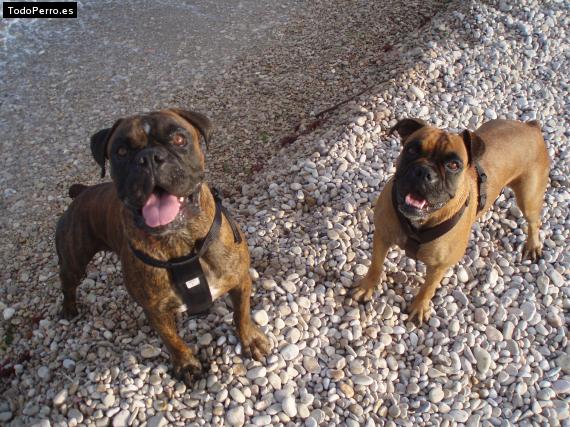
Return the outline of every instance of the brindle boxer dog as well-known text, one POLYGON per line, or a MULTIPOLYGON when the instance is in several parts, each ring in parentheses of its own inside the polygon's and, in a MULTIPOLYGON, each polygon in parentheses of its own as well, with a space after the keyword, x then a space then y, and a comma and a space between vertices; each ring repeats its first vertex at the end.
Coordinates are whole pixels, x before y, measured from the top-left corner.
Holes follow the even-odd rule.
POLYGON ((361 302, 370 301, 383 273, 383 263, 390 246, 397 245, 405 249, 407 254, 425 263, 427 267, 427 277, 409 309, 410 318, 423 322, 430 316, 430 302, 446 271, 460 260, 465 252, 473 223, 491 207, 505 185, 514 190, 518 204, 528 223, 528 236, 522 255, 535 261, 541 254, 541 243, 539 239, 540 216, 549 175, 550 161, 539 123, 535 121, 525 123, 503 120, 492 120, 473 132, 467 130, 458 136, 430 126, 418 119, 405 119, 398 122, 389 132, 397 131, 403 142, 403 149, 398 159, 395 176, 386 184, 377 201, 374 215, 375 230, 373 244, 372 263, 365 277, 359 281, 352 297, 361 302))
MULTIPOLYGON (((201 364, 176 332, 175 313, 185 307, 179 293, 175 291, 169 270, 147 264, 134 254, 136 250, 141 256, 166 261, 186 256, 204 241, 215 221, 218 205, 204 178, 204 156, 201 149, 201 136, 207 142, 212 130, 211 121, 200 113, 172 109, 119 119, 111 128, 99 131, 91 138, 91 150, 104 175, 106 159, 110 164, 112 182, 91 186, 73 185, 69 195, 75 199, 57 223, 56 244, 59 258, 61 283, 64 296, 62 314, 67 319, 77 316, 76 291, 88 264, 96 252, 104 250, 116 252, 121 260, 124 283, 130 295, 143 309, 151 325, 159 335, 169 351, 176 376, 190 384, 194 372, 201 371, 201 364)), ((249 270, 250 261, 247 243, 241 232, 222 211, 220 226, 199 262, 214 300, 229 291, 233 303, 234 319, 244 352, 259 360, 270 350, 269 340, 252 321, 250 315, 250 298, 252 285, 249 270)))

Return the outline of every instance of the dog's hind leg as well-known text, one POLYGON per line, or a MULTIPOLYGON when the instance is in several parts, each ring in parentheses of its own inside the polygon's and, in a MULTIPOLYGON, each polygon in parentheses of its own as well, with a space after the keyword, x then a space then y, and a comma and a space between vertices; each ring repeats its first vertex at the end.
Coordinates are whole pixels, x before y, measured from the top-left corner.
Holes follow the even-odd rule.
POLYGON ((61 288, 64 296, 61 316, 66 319, 71 319, 78 315, 76 296, 77 292, 77 288, 80 284, 85 272, 87 265, 98 250, 98 248, 91 246, 81 246, 82 240, 71 239, 69 234, 65 234, 67 228, 63 217, 58 223, 56 233, 56 246, 59 262, 59 272, 61 284, 61 288))
POLYGON ((542 250, 542 246, 539 236, 539 231, 541 224, 541 212, 544 202, 544 196, 548 180, 548 170, 533 169, 528 171, 523 175, 513 181, 509 185, 513 190, 516 196, 517 203, 525 218, 528 224, 527 239, 524 247, 523 258, 528 258, 535 261, 541 256, 542 250))

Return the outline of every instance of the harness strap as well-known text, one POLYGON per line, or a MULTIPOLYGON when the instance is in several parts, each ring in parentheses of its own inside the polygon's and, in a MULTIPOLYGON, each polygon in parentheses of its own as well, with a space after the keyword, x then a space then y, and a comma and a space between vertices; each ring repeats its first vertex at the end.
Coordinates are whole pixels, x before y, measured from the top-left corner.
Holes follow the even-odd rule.
POLYGON ((242 242, 242 238, 237 225, 229 212, 223 205, 221 201, 221 197, 218 190, 214 188, 211 189, 217 207, 219 206, 223 215, 225 216, 232 230, 234 237, 234 242, 238 244, 242 242))
POLYGON ((480 212, 485 206, 487 198, 487 185, 488 177, 479 163, 475 163, 475 170, 477 174, 478 192, 478 201, 477 212, 480 212))

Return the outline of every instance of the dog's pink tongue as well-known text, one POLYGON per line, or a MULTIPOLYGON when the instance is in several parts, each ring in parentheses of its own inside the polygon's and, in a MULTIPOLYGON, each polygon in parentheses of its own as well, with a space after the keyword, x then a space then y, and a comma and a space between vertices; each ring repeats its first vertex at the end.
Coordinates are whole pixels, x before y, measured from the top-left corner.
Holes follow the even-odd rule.
POLYGON ((407 204, 414 207, 418 209, 423 209, 424 207, 427 203, 427 201, 423 199, 418 199, 411 195, 412 194, 407 194, 405 200, 406 204, 407 204))
POLYGON ((153 192, 142 209, 142 213, 146 224, 150 227, 156 227, 168 224, 175 219, 180 209, 180 203, 177 197, 173 195, 165 193, 158 196, 153 192))

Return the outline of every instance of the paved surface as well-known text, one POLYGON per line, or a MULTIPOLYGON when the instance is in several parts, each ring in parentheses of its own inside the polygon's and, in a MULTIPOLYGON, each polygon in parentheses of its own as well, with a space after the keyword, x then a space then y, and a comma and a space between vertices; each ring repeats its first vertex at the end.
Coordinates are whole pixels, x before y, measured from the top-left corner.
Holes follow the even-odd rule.
MULTIPOLYGON (((74 157, 75 150, 84 150, 91 134, 120 115, 169 106, 174 95, 187 91, 193 82, 217 73, 232 62, 242 50, 266 39, 274 28, 284 24, 294 2, 272 1, 260 3, 254 0, 222 2, 214 0, 200 1, 139 1, 113 2, 85 1, 80 3, 77 20, 0 20, 0 39, 3 43, 0 67, 3 76, 0 115, 3 138, 1 143, 3 153, 0 184, 4 190, 21 187, 24 181, 29 184, 26 191, 33 191, 40 177, 49 177, 64 150, 74 157)), ((85 167, 83 163, 70 172, 72 176, 85 167)))

